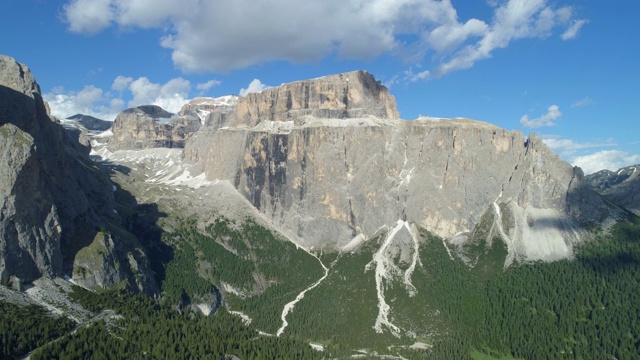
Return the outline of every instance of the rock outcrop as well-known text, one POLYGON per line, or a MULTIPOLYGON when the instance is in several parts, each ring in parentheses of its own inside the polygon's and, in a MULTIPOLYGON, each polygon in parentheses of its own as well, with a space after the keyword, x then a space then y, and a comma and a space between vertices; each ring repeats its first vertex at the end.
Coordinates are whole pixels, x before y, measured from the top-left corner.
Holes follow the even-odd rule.
MULTIPOLYGON (((114 234, 119 231, 118 216, 115 212, 112 184, 109 180, 88 157, 88 144, 82 144, 49 115, 38 85, 27 67, 6 56, 0 56, 0 281, 7 283, 11 278, 26 284, 42 276, 53 277, 75 274, 76 268, 75 256, 93 241, 96 234, 101 231, 114 234)), ((125 247, 115 242, 106 246, 110 253, 116 254, 119 269, 115 271, 116 276, 107 275, 103 268, 84 268, 85 275, 100 280, 102 286, 111 286, 126 280, 134 288, 149 293, 157 291, 146 257, 135 242, 131 241, 125 247)), ((82 285, 84 277, 73 277, 82 285)))
POLYGON ((259 93, 250 93, 246 97, 240 98, 237 105, 235 126, 245 125, 252 127, 265 120, 272 121, 284 121, 296 119, 309 114, 317 118, 334 119, 357 118, 372 115, 379 118, 398 119, 398 115, 395 99, 382 84, 370 74, 362 70, 341 74, 331 75, 316 79, 289 83, 278 87, 266 89, 259 93))
POLYGON ((626 208, 640 216, 640 165, 627 166, 616 171, 604 170, 586 176, 586 180, 593 189, 601 194, 610 201, 616 204, 626 208))
POLYGON ((226 112, 231 118, 224 127, 205 127, 188 141, 184 154, 187 159, 203 164, 208 179, 228 179, 257 208, 288 234, 308 246, 342 246, 357 236, 371 237, 382 228, 393 226, 399 219, 414 223, 456 244, 474 241, 471 236, 485 214, 491 214, 487 242, 496 237, 504 239, 510 254, 509 260, 552 260, 572 256, 572 245, 588 234, 581 230, 583 224, 603 221, 616 211, 604 203, 600 196, 589 189, 579 168, 573 168, 555 155, 534 135, 528 137, 481 122, 464 119, 441 119, 423 118, 413 121, 399 120, 393 96, 368 73, 359 71, 284 85, 239 99, 236 110, 226 112))
POLYGON ((193 114, 187 114, 183 116, 176 116, 158 106, 152 105, 144 105, 122 111, 116 118, 112 127, 113 136, 109 140, 109 147, 112 149, 141 149, 158 147, 179 148, 183 147, 187 139, 200 128, 201 124, 199 117, 193 114))

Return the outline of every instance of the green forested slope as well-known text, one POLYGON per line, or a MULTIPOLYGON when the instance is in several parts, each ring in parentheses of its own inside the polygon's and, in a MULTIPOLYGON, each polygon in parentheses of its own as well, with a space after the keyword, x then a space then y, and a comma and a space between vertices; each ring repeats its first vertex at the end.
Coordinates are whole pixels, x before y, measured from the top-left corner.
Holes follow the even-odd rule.
MULTIPOLYGON (((609 234, 579 245, 575 259, 546 263, 515 264, 502 270, 506 250, 500 241, 494 241, 491 247, 482 244, 464 251, 478 261, 472 269, 458 258, 450 259, 442 240, 423 231, 421 236, 419 264, 411 277, 416 293, 412 297, 399 278, 384 282, 384 296, 391 309, 389 320, 402 329, 399 339, 386 330, 381 335, 373 329, 378 310, 374 271, 367 267, 384 237, 369 240, 354 253, 322 256, 330 268, 327 279, 304 296, 287 318, 289 324, 282 338, 257 335, 256 329, 273 332, 281 325, 280 314, 284 305, 323 275, 318 260, 251 222, 240 226, 220 220, 199 231, 194 221, 186 221, 162 238, 174 251, 161 263, 165 275, 161 283, 164 296, 160 302, 115 291, 97 294, 77 290, 79 301, 92 310, 113 309, 124 318, 109 323, 99 322, 49 345, 33 358, 117 358, 124 353, 130 358, 220 358, 226 355, 236 355, 243 359, 308 358, 345 358, 365 352, 373 359, 385 354, 412 359, 430 358, 437 359, 634 359, 640 355, 640 225, 636 222, 619 222, 609 234), (246 297, 223 293, 223 299, 231 308, 249 314, 254 321, 249 327, 223 309, 208 318, 184 308, 179 312, 173 306, 179 302, 202 300, 224 282, 246 292, 246 297), (307 342, 325 344, 324 353, 311 349, 307 342), (428 350, 408 348, 416 342, 428 344, 428 350), (256 277, 264 279, 263 285, 256 284, 256 277)), ((3 348, 16 353, 12 330, 4 326, 3 348)), ((33 327, 45 342, 58 334, 47 334, 44 328, 33 327)), ((21 349, 30 349, 37 343, 30 339, 21 349)))

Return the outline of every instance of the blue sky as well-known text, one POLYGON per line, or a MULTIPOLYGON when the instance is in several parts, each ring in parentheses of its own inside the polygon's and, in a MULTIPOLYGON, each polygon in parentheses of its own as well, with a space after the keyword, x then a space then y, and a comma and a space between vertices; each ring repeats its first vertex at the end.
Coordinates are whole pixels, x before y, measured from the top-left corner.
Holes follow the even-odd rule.
POLYGON ((367 70, 391 89, 403 119, 414 119, 421 115, 439 117, 465 117, 528 133, 535 132, 564 159, 583 168, 586 173, 640 163, 639 115, 640 107, 640 23, 640 1, 634 0, 369 0, 50 0, 4 0, 0 1, 0 51, 31 67, 55 116, 62 117, 83 113, 111 120, 124 108, 142 104, 158 104, 173 112, 192 97, 240 94, 288 82, 359 69, 367 70))

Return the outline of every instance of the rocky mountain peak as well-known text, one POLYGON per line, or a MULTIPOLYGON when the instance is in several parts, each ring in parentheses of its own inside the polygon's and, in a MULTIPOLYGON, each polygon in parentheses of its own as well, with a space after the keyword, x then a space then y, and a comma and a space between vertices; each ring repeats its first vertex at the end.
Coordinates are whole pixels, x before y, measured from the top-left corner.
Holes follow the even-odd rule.
MULTIPOLYGON (((40 95, 40 88, 28 68, 8 56, 0 56, 0 282, 29 283, 42 276, 53 277, 72 276, 78 283, 90 285, 87 279, 99 279, 104 286, 112 286, 128 278, 131 287, 148 292, 155 292, 155 281, 150 277, 144 253, 136 252, 135 243, 128 249, 114 243, 103 249, 120 262, 119 268, 108 264, 98 268, 79 261, 78 254, 87 249, 104 227, 117 227, 119 218, 115 211, 112 185, 106 175, 98 170, 88 157, 88 151, 78 146, 78 140, 49 116, 46 106, 40 95), (143 269, 134 278, 132 268, 143 269)), ((100 254, 94 253, 87 257, 91 261, 99 258, 100 254)))
POLYGON ((152 119, 171 118, 173 114, 165 110, 161 107, 156 105, 142 105, 135 107, 129 108, 122 111, 121 114, 135 114, 139 116, 139 118, 143 118, 147 117, 152 119))
POLYGON ((359 70, 351 72, 326 76, 314 79, 294 82, 267 89, 259 93, 251 93, 239 99, 236 114, 236 125, 254 126, 263 120, 278 121, 292 120, 308 115, 319 118, 332 119, 359 118, 371 115, 381 119, 399 119, 395 99, 382 84, 366 71, 359 70))
POLYGON ((36 82, 34 77, 27 66, 18 62, 14 59, 5 55, 0 55, 0 83, 4 86, 23 94, 29 97, 33 98, 35 93, 40 94, 40 87, 36 82))
POLYGON ((67 118, 68 120, 72 120, 77 122, 85 128, 90 131, 104 131, 110 129, 113 123, 110 121, 103 120, 89 115, 80 114, 76 114, 67 118))
POLYGON ((234 95, 228 95, 216 98, 206 97, 197 97, 193 99, 183 106, 180 111, 178 115, 185 115, 194 112, 202 114, 206 114, 217 109, 222 108, 234 107, 237 103, 239 97, 234 95))
POLYGON ((123 110, 116 118, 112 127, 113 136, 109 140, 109 146, 113 149, 138 149, 158 147, 183 147, 186 140, 201 127, 201 120, 194 114, 176 115, 167 111, 160 107, 155 105, 144 105, 123 110))

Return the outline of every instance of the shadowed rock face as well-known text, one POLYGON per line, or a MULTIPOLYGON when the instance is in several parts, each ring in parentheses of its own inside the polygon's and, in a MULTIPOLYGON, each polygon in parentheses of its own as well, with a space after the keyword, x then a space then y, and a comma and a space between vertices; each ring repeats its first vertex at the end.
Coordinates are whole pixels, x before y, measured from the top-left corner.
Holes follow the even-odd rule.
POLYGON ((398 120, 394 98, 366 72, 355 72, 285 85, 241 98, 231 121, 224 127, 197 132, 185 146, 185 157, 203 165, 208 178, 229 180, 252 204, 286 232, 308 246, 342 246, 359 234, 369 237, 384 227, 390 227, 400 219, 412 222, 456 243, 464 243, 479 224, 483 214, 502 208, 506 214, 498 212, 492 218, 502 226, 488 235, 502 237, 508 246, 512 259, 552 260, 572 256, 572 246, 584 235, 581 224, 604 221, 614 210, 586 186, 582 172, 559 159, 534 135, 526 139, 520 132, 512 132, 481 122, 464 119, 449 120, 425 118, 413 121, 398 120), (346 101, 334 96, 348 88, 346 101))
POLYGON ((116 118, 112 127, 113 135, 109 141, 109 147, 113 149, 139 149, 159 147, 166 147, 170 148, 177 147, 184 147, 185 142, 193 133, 201 127, 200 119, 191 113, 184 116, 176 116, 158 106, 152 105, 146 105, 127 109, 121 112, 116 118))
MULTIPOLYGON (((22 282, 30 282, 42 276, 54 277, 69 273, 74 265, 74 257, 83 244, 91 242, 99 227, 109 223, 118 223, 118 217, 115 213, 111 182, 88 158, 86 150, 67 132, 49 116, 40 94, 40 89, 28 68, 9 57, 0 55, 0 281, 7 282, 11 278, 17 278, 22 282)), ((133 273, 125 271, 134 263, 141 268, 140 280, 131 284, 146 292, 155 292, 155 284, 146 266, 146 256, 137 254, 128 262, 126 252, 114 245, 110 251, 119 255, 122 267, 118 276, 113 277, 104 285, 114 285, 129 277, 133 278, 133 273)), ((105 272, 99 270, 90 275, 96 278, 102 278, 105 272)))

